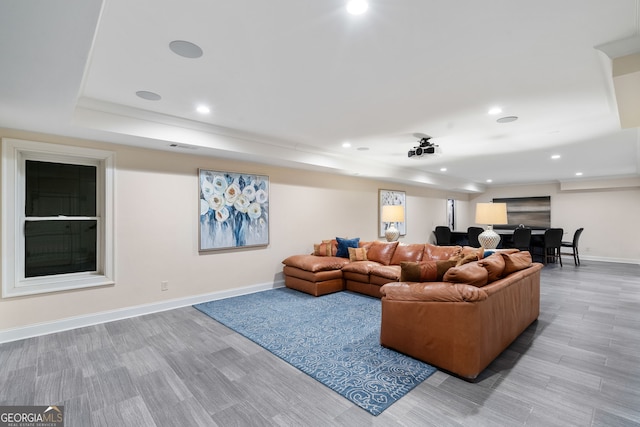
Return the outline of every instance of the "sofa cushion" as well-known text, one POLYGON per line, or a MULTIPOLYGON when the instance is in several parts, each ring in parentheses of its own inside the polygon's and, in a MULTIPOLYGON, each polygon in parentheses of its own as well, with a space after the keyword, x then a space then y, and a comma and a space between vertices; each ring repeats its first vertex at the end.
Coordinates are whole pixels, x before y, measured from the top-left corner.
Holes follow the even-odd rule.
POLYGON ((359 261, 349 262, 345 264, 342 268, 342 272, 351 272, 366 275, 368 276, 372 268, 381 264, 370 260, 366 261, 359 261))
POLYGON ((532 258, 530 252, 526 251, 522 251, 520 252, 509 253, 501 252, 500 254, 503 258, 505 262, 505 267, 502 276, 505 277, 512 273, 529 267, 532 263, 532 258))
POLYGON ((336 237, 337 245, 337 251, 336 256, 345 258, 349 258, 348 247, 358 248, 360 239, 360 238, 347 239, 345 238, 336 237))
POLYGON ((311 255, 292 255, 281 262, 288 266, 295 267, 307 271, 313 272, 331 270, 339 270, 345 265, 349 264, 349 260, 344 258, 336 257, 322 257, 311 255))
POLYGON ((499 253, 495 253, 479 261, 479 264, 487 270, 488 274, 488 282, 490 283, 499 279, 503 274, 505 267, 505 262, 503 257, 499 253))
POLYGON ((320 256, 336 256, 337 250, 337 240, 323 240, 322 243, 314 244, 314 251, 313 255, 320 256))
POLYGON ((482 287, 488 283, 488 272, 484 267, 480 266, 478 262, 473 262, 450 268, 445 274, 443 279, 445 282, 462 283, 472 285, 478 287, 482 287))
POLYGON ((403 261, 409 261, 418 262, 422 260, 424 249, 424 244, 398 244, 394 251, 393 256, 390 262, 391 265, 399 265, 403 261))
POLYGON ((456 262, 455 266, 460 266, 474 261, 478 261, 478 254, 476 253, 469 253, 465 254, 461 253, 460 254, 456 256, 451 258, 452 260, 456 260, 456 262))
POLYGON ((424 261, 447 260, 456 255, 460 253, 462 248, 459 246, 439 246, 426 243, 424 246, 424 250, 422 260, 424 261))
POLYGON ((356 248, 348 247, 349 259, 351 261, 366 261, 367 259, 367 253, 366 248, 362 247, 356 248))
POLYGON ((368 260, 375 261, 380 263, 384 265, 389 265, 393 256, 395 250, 399 243, 398 241, 392 242, 388 242, 374 241, 367 249, 367 256, 368 260))
POLYGON ((400 280, 401 274, 401 265, 387 265, 389 266, 382 265, 372 266, 370 273, 371 277, 376 276, 386 279, 390 281, 396 281, 400 280))

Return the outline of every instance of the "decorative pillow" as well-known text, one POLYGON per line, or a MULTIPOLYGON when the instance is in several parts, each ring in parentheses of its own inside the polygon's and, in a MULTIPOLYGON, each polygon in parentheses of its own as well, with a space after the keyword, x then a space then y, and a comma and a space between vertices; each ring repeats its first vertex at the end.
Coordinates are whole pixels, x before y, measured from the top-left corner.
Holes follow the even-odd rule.
POLYGON ((366 261, 367 259, 367 253, 366 248, 362 247, 363 248, 358 248, 348 247, 348 249, 349 257, 350 261, 366 261))
POLYGON ((430 282, 437 281, 437 267, 435 261, 417 262, 404 261, 400 263, 401 269, 400 282, 430 282))
POLYGON ((532 258, 530 252, 526 251, 522 251, 520 252, 511 253, 507 253, 501 252, 500 254, 503 258, 505 262, 505 267, 501 277, 505 277, 512 273, 529 267, 532 263, 532 258))
POLYGON ((465 255, 461 254, 457 256, 452 258, 452 259, 456 259, 456 266, 460 266, 468 263, 474 261, 478 261, 478 254, 476 253, 469 253, 465 255))
POLYGON ((436 260, 437 274, 437 279, 438 281, 442 281, 446 272, 451 268, 456 266, 457 262, 458 261, 452 260, 438 260, 437 262, 436 260))
POLYGON ((488 283, 488 272, 484 267, 480 266, 478 262, 473 262, 450 268, 445 274, 443 279, 445 282, 462 283, 472 285, 478 287, 482 287, 488 283))
POLYGON ((484 257, 485 251, 484 247, 476 248, 469 246, 463 246, 461 250, 462 255, 467 255, 473 253, 477 254, 478 260, 482 259, 484 257))
POLYGON ((348 248, 350 247, 354 248, 358 248, 360 238, 347 239, 343 238, 336 237, 337 245, 338 245, 337 250, 336 256, 338 257, 349 258, 348 248))
POLYGON ((320 256, 336 256, 337 250, 337 240, 324 240, 319 244, 314 244, 314 251, 313 255, 320 256))
POLYGON ((499 253, 495 253, 479 261, 479 264, 487 270, 488 274, 488 282, 490 283, 499 279, 503 274, 505 266, 505 262, 503 257, 499 253))
POLYGON ((374 241, 368 249, 367 247, 367 256, 368 260, 378 262, 384 265, 389 265, 393 256, 394 252, 399 243, 398 241, 392 242, 388 242, 374 241))
POLYGON ((448 269, 455 266, 456 262, 447 260, 445 261, 434 261, 408 262, 404 261, 400 263, 401 269, 400 281, 405 282, 429 282, 442 281, 444 275, 448 269))

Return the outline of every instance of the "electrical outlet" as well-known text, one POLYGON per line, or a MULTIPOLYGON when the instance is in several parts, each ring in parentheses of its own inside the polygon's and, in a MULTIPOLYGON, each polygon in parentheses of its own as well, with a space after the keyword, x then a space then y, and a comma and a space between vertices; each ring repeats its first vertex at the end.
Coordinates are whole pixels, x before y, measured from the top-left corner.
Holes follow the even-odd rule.
POLYGON ((161 291, 168 291, 168 281, 162 281, 161 284, 161 291))

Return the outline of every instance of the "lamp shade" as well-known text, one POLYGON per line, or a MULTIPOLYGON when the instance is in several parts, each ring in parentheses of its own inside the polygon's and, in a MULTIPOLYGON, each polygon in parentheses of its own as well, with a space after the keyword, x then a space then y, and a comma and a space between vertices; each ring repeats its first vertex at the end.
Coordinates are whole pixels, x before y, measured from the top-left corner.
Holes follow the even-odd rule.
POLYGON ((489 225, 500 224, 508 224, 506 203, 476 203, 476 215, 475 222, 478 224, 485 224, 489 225))
POLYGON ((381 216, 382 222, 393 222, 395 223, 400 222, 404 222, 404 206, 400 205, 382 205, 382 211, 381 216))

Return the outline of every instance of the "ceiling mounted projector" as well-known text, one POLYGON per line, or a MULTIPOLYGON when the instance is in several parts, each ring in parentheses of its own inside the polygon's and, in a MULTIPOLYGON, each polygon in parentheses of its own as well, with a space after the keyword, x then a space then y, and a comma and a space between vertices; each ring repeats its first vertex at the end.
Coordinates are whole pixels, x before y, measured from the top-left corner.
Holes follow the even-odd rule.
POLYGON ((417 157, 421 157, 427 154, 432 154, 436 153, 436 148, 440 146, 434 144, 430 141, 431 137, 428 135, 417 133, 412 136, 419 138, 419 145, 412 148, 408 151, 408 158, 417 157))

